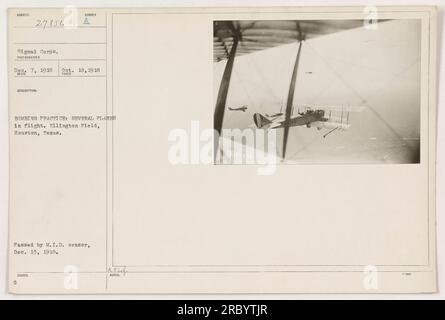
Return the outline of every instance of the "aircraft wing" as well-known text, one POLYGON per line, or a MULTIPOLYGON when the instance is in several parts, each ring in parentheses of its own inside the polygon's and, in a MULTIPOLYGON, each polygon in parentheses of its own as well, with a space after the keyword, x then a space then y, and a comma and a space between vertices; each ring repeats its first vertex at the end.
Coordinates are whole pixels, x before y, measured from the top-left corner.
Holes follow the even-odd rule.
POLYGON ((363 26, 363 20, 301 20, 297 21, 281 20, 268 20, 254 21, 244 20, 242 21, 215 21, 213 38, 214 46, 214 61, 217 62, 228 58, 230 50, 233 44, 233 38, 235 35, 240 38, 239 45, 236 51, 237 56, 243 55, 270 48, 291 43, 298 41, 300 34, 303 34, 305 39, 309 39, 329 34, 363 26))
POLYGON ((268 119, 274 123, 281 123, 285 122, 286 118, 285 120, 285 115, 280 115, 282 116, 272 117, 267 117, 268 119))
POLYGON ((315 105, 317 104, 311 105, 301 104, 296 107, 302 110, 308 109, 317 110, 335 111, 342 112, 362 112, 367 107, 363 106, 359 106, 343 105, 345 106, 339 105, 315 105))

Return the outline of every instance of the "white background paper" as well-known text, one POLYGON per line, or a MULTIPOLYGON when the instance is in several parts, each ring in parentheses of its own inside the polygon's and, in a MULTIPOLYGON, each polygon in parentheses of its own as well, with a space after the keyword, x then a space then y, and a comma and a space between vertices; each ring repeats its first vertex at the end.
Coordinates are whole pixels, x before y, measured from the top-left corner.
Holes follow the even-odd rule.
MULTIPOLYGON (((438 33, 438 45, 439 49, 438 56, 438 92, 437 175, 437 228, 438 236, 437 240, 438 254, 439 290, 444 288, 445 263, 444 258, 445 229, 444 188, 444 160, 445 156, 444 145, 444 122, 442 102, 445 95, 444 78, 441 61, 444 54, 442 46, 443 32, 442 11, 445 7, 445 0, 437 1, 399 1, 383 1, 379 0, 371 1, 362 0, 350 1, 280 1, 256 0, 234 1, 213 0, 185 1, 174 0, 154 1, 119 1, 115 0, 106 2, 106 7, 116 7, 183 6, 187 5, 202 6, 253 6, 277 6, 304 5, 308 6, 327 5, 433 5, 439 6, 438 33)), ((0 8, 0 91, 0 299, 56 298, 52 296, 16 296, 8 294, 6 289, 7 277, 7 247, 8 225, 8 112, 6 43, 7 39, 7 7, 60 7, 66 5, 73 5, 81 7, 103 7, 103 1, 68 1, 64 0, 35 2, 29 1, 1 1, 0 8)), ((346 299, 350 298, 367 299, 392 299, 396 298, 409 299, 445 299, 445 292, 429 295, 281 295, 249 295, 248 298, 271 299, 346 299)), ((168 298, 209 299, 227 299, 246 298, 246 296, 235 295, 222 297, 217 295, 205 296, 201 295, 191 296, 186 297, 176 296, 168 296, 168 298)), ((143 296, 125 296, 138 299, 149 298, 153 299, 158 298, 166 299, 165 295, 161 297, 155 295, 143 296)), ((69 296, 60 296, 61 299, 74 298, 69 296)), ((118 296, 108 296, 113 299, 122 298, 118 296)), ((104 298, 98 295, 93 298, 104 298)), ((73 296, 78 299, 82 296, 73 296)))

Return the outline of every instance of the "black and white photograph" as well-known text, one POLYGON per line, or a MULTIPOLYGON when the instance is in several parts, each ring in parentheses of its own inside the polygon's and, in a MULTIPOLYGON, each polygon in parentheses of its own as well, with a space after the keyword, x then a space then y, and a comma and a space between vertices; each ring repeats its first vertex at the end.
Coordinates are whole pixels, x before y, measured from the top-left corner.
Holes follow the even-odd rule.
POLYGON ((243 318, 285 319, 286 309, 267 300, 283 299, 406 299, 443 299, 444 276, 443 251, 443 188, 443 113, 439 110, 445 94, 443 64, 443 5, 403 5, 357 1, 350 3, 280 3, 267 0, 262 4, 198 3, 177 5, 145 3, 98 7, 91 4, 79 7, 62 0, 56 6, 4 5, 3 18, 0 83, 3 80, 0 144, 0 163, 0 244, 0 300, 48 297, 67 299, 110 297, 179 300, 159 309, 169 318, 243 318))
MULTIPOLYGON (((244 136, 239 142, 247 153, 264 143, 257 138, 272 132, 276 143, 275 153, 279 163, 287 164, 308 163, 372 164, 377 163, 420 163, 421 51, 421 21, 417 19, 383 20, 366 20, 298 20, 214 21, 213 29, 214 87, 214 129, 224 138, 233 131, 244 136)), ((216 146, 216 163, 233 164, 231 154, 221 139, 216 146)))

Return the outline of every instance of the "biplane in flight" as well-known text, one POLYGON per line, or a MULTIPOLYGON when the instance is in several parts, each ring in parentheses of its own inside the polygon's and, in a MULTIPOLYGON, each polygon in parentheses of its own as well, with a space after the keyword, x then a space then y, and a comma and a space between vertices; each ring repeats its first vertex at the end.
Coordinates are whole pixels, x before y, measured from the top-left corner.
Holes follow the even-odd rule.
MULTIPOLYGON (((291 74, 285 112, 280 112, 267 117, 257 114, 254 118, 256 123, 266 126, 274 126, 284 129, 282 151, 282 158, 285 159, 290 126, 301 125, 320 127, 330 127, 335 121, 330 121, 324 110, 306 110, 304 114, 292 118, 292 107, 294 103, 294 96, 302 45, 305 40, 363 26, 363 20, 268 20, 246 21, 214 21, 214 62, 227 60, 219 88, 214 113, 214 129, 220 135, 222 130, 226 105, 235 58, 241 55, 245 55, 270 48, 297 42, 298 44, 295 60, 291 74)), ((347 120, 341 116, 340 125, 334 125, 336 130, 345 128, 349 125, 347 120)), ((215 140, 215 160, 219 151, 219 135, 215 140)))
POLYGON ((323 135, 323 139, 331 133, 337 130, 346 130, 350 127, 349 118, 350 112, 360 112, 365 108, 361 106, 323 106, 311 107, 305 106, 305 111, 302 112, 298 111, 298 116, 294 117, 291 115, 290 119, 287 122, 284 116, 267 115, 263 115, 259 113, 255 113, 253 116, 254 123, 258 129, 274 129, 290 127, 303 126, 309 128, 313 127, 319 130, 328 129, 329 131, 323 135))

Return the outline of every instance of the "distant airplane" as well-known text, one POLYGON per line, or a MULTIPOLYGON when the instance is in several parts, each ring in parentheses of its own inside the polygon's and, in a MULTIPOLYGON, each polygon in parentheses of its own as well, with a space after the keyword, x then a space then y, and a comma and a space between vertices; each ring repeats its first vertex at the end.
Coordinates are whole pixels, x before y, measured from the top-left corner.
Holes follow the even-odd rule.
POLYGON ((323 135, 324 138, 335 130, 346 130, 350 127, 349 120, 349 114, 351 111, 356 112, 362 111, 365 107, 357 106, 342 106, 338 107, 334 106, 325 106, 313 108, 307 106, 304 112, 298 112, 298 116, 289 118, 287 122, 284 117, 273 117, 267 116, 257 113, 254 114, 253 119, 256 126, 260 129, 270 129, 287 128, 298 126, 305 126, 308 128, 314 127, 320 130, 324 128, 332 130, 323 135), (332 111, 337 112, 341 112, 340 117, 336 117, 332 115, 332 111), (327 118, 325 115, 327 110, 329 110, 329 114, 327 118))
POLYGON ((246 112, 247 108, 247 106, 245 105, 242 106, 237 108, 233 108, 229 107, 228 109, 231 111, 239 111, 246 112))

